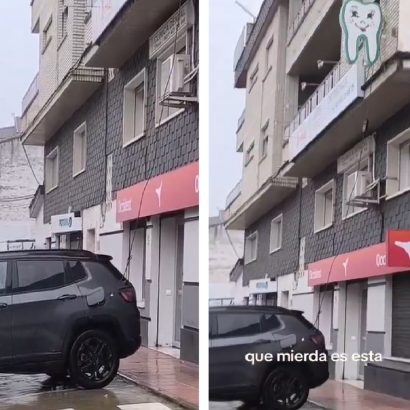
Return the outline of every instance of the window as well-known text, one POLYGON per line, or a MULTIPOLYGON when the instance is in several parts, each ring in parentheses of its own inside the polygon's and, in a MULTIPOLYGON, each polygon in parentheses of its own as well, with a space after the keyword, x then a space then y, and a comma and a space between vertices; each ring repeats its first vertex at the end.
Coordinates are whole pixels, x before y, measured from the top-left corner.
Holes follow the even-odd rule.
POLYGON ((174 56, 174 47, 169 48, 168 51, 158 58, 157 63, 156 86, 157 91, 156 108, 156 125, 159 125, 183 111, 183 109, 175 106, 167 99, 171 93, 179 93, 188 91, 189 86, 185 84, 185 76, 190 72, 190 57, 186 52, 186 45, 187 37, 185 34, 177 43, 177 52, 174 56))
POLYGON ((245 243, 245 262, 246 264, 256 260, 257 256, 257 248, 258 242, 257 244, 258 237, 257 232, 254 232, 246 238, 245 243))
POLYGON ((0 294, 5 293, 7 281, 7 269, 8 263, 4 261, 0 261, 0 294))
POLYGON ((60 0, 59 3, 59 14, 60 12, 59 21, 59 42, 61 43, 65 38, 67 34, 68 26, 68 16, 69 10, 67 5, 66 4, 66 0, 60 0))
POLYGON ((270 238, 270 253, 274 252, 278 250, 282 247, 282 231, 283 219, 283 215, 279 215, 279 216, 275 218, 271 221, 270 238))
POLYGON ((49 192, 57 187, 59 182, 59 150, 57 146, 46 158, 46 188, 47 192, 49 192))
POLYGON ((357 193, 360 193, 367 185, 371 183, 369 171, 371 167, 372 157, 369 157, 362 161, 359 167, 356 166, 345 172, 343 180, 343 194, 342 217, 344 219, 354 215, 361 211, 367 208, 351 205, 350 203, 357 193))
POLYGON ((252 142, 246 151, 245 156, 245 166, 247 166, 252 160, 254 156, 254 142, 252 142))
POLYGON ((335 181, 331 180, 315 192, 315 207, 314 228, 315 232, 325 229, 329 227, 333 224, 334 212, 335 190, 335 181))
POLYGON ((258 78, 259 64, 257 64, 251 73, 249 79, 250 84, 249 85, 249 93, 251 92, 253 88, 256 83, 258 78))
POLYGON ((268 150, 269 137, 267 133, 267 131, 269 124, 269 118, 265 123, 261 130, 261 134, 260 151, 260 161, 264 159, 267 156, 268 150))
POLYGON ((74 132, 73 139, 73 175, 74 177, 85 171, 86 166, 87 148, 87 130, 86 123, 82 123, 74 132))
POLYGON ((124 87, 124 101, 123 134, 123 145, 126 146, 144 136, 146 128, 146 110, 147 100, 146 77, 146 70, 144 68, 124 87))
POLYGON ((261 313, 222 313, 217 316, 217 321, 218 337, 222 338, 235 337, 247 336, 256 334, 261 333, 261 313))
POLYGON ((265 56, 265 77, 269 73, 272 67, 273 55, 272 44, 273 46, 273 34, 269 39, 266 45, 265 56))
POLYGON ((43 30, 42 35, 42 53, 44 53, 50 43, 52 39, 51 31, 52 23, 52 15, 51 15, 48 21, 43 30))
POLYGON ((262 332, 266 332, 279 329, 282 325, 278 318, 275 314, 266 314, 266 313, 262 315, 261 320, 261 330, 262 332))
POLYGON ((85 171, 85 167, 87 159, 87 126, 84 121, 74 132, 73 141, 73 176, 80 174, 85 171))
POLYGON ((94 0, 86 0, 86 9, 84 21, 86 23, 90 20, 92 15, 92 11, 94 0))
POLYGON ((85 278, 86 277, 86 273, 82 264, 78 261, 70 261, 66 263, 66 278, 65 283, 67 284, 71 284, 79 281, 85 278))
POLYGON ((410 189, 410 129, 408 129, 387 143, 387 151, 386 194, 390 196, 404 192, 410 189))
POLYGON ((399 152, 399 191, 406 190, 410 188, 410 140, 400 145, 399 152))
POLYGON ((64 286, 64 266, 62 261, 56 261, 50 260, 38 261, 28 260, 26 261, 17 261, 18 283, 15 289, 19 292, 32 292, 56 288, 64 286))

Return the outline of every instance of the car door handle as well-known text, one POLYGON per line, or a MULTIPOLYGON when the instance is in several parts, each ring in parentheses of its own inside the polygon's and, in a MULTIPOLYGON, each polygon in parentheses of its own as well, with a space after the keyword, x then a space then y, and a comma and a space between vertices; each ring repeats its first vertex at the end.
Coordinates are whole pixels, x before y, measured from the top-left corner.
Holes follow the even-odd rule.
POLYGON ((0 309, 4 309, 8 307, 8 304, 6 303, 0 303, 0 309))
POLYGON ((66 294, 64 295, 63 295, 59 297, 58 296, 58 300, 72 300, 77 298, 77 295, 71 294, 66 294))

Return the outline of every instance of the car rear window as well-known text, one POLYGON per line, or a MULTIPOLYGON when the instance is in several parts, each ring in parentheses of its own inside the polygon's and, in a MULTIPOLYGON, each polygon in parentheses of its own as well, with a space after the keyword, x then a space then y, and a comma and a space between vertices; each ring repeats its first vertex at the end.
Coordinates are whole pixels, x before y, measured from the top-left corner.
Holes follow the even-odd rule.
POLYGON ((261 332, 261 328, 260 324, 261 314, 259 313, 218 313, 217 325, 218 337, 236 337, 257 334, 261 332))
POLYGON ((68 261, 66 264, 66 278, 65 283, 67 284, 71 284, 79 281, 85 278, 86 277, 86 273, 84 268, 81 262, 79 261, 68 261))

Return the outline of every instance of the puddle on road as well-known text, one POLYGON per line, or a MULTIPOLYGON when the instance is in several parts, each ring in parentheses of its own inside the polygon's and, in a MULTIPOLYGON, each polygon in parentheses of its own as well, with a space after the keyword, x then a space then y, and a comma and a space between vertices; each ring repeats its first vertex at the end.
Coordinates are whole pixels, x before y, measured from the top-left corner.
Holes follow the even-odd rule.
POLYGON ((16 397, 50 391, 66 390, 71 387, 68 380, 62 381, 56 381, 45 375, 24 375, 4 374, 0 374, 0 400, 5 398, 16 397))

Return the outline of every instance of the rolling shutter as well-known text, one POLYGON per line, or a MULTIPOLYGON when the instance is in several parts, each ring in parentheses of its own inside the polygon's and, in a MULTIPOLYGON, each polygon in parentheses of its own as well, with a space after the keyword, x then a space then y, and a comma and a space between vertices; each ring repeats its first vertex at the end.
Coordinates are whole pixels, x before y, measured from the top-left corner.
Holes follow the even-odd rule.
POLYGON ((392 354, 394 357, 409 358, 410 360, 410 272, 401 273, 393 275, 392 315, 392 354))

